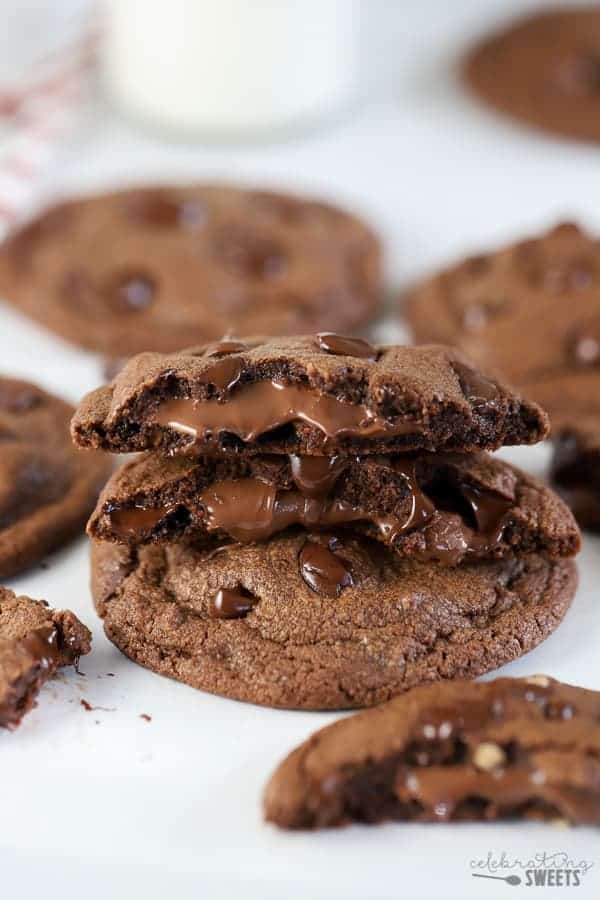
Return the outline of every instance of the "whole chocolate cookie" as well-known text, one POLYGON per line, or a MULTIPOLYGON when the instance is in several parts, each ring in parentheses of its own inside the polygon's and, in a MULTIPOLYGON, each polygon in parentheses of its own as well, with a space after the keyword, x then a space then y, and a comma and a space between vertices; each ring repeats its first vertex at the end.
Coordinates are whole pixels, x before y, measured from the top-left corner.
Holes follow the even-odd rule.
POLYGON ((478 96, 501 112, 541 129, 570 138, 593 141, 600 141, 600 8, 593 6, 539 11, 484 40, 470 54, 464 63, 464 76, 467 83, 478 96))
POLYGON ((96 453, 78 452, 70 442, 69 421, 73 411, 72 406, 27 382, 0 376, 0 577, 10 576, 24 569, 84 530, 85 523, 111 468, 110 460, 96 453))
POLYGON ((406 312, 416 339, 442 341, 459 347, 479 365, 496 370, 550 412, 553 425, 580 415, 600 413, 600 242, 572 223, 563 223, 539 237, 524 240, 494 252, 470 258, 437 274, 412 291, 407 300, 406 312))
POLYGON ((25 714, 35 706, 37 696, 42 685, 53 676, 59 667, 77 664, 79 657, 89 652, 91 647, 91 634, 72 612, 66 611, 57 612, 50 609, 44 601, 38 601, 22 596, 17 596, 10 590, 0 587, 0 726, 11 729, 16 728, 25 714))
POLYGON ((349 716, 317 732, 282 761, 267 785, 264 801, 266 818, 283 828, 319 828, 343 825, 354 821, 372 823, 393 820, 444 822, 462 820, 486 821, 513 818, 600 825, 600 692, 563 684, 543 675, 517 679, 503 678, 483 683, 456 682, 421 686, 375 709, 349 716))
POLYGON ((596 418, 581 418, 568 425, 563 425, 553 437, 553 454, 551 466, 551 478, 556 488, 572 509, 578 521, 584 528, 596 531, 600 530, 600 420, 596 418))
POLYGON ((132 659, 154 671, 218 695, 275 707, 313 709, 350 708, 377 704, 413 686, 434 680, 477 676, 518 657, 545 639, 561 622, 576 589, 576 571, 572 560, 549 560, 537 555, 450 568, 401 558, 376 541, 341 533, 316 536, 299 529, 261 543, 201 549, 183 544, 130 547, 103 542, 92 545, 92 592, 108 638, 132 659))
POLYGON ((265 339, 230 340, 170 354, 145 353, 133 358, 112 383, 85 396, 71 424, 74 441, 80 446, 127 452, 150 449, 194 455, 208 452, 287 453, 310 455, 354 454, 418 449, 439 450, 493 449, 503 444, 533 443, 547 435, 548 421, 542 410, 496 380, 474 369, 463 357, 444 347, 372 346, 365 341, 326 333, 314 336, 265 339))
POLYGON ((239 334, 289 334, 325 328, 353 329, 373 316, 379 306, 381 283, 380 248, 375 236, 360 220, 326 203, 263 191, 202 184, 174 187, 139 188, 67 202, 55 206, 15 234, 0 249, 0 294, 30 316, 70 341, 111 357, 131 355, 146 350, 172 352, 193 343, 217 339, 233 330, 239 334))
POLYGON ((452 565, 468 560, 538 553, 553 557, 574 555, 580 547, 578 529, 568 508, 544 485, 514 467, 483 452, 468 454, 431 454, 359 457, 256 456, 195 459, 148 454, 131 460, 113 475, 102 494, 87 529, 92 538, 136 545, 152 541, 165 543, 190 537, 242 543, 264 541, 294 525, 317 531, 344 526, 381 541, 401 554, 452 565))

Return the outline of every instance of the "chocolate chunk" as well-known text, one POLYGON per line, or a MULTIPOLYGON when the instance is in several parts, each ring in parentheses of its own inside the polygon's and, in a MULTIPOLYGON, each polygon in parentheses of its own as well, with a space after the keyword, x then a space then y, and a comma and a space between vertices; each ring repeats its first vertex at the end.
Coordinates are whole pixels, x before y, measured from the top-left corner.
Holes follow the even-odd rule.
POLYGON ((196 229, 205 222, 207 213, 204 204, 200 201, 179 196, 165 190, 156 190, 148 189, 144 191, 134 192, 132 197, 126 193, 124 207, 129 217, 143 225, 148 225, 165 229, 175 227, 192 228, 196 229))
POLYGON ((36 705, 36 699, 42 685, 53 676, 60 666, 76 665, 80 656, 90 652, 91 635, 87 628, 70 612, 56 612, 48 608, 45 602, 17 596, 7 588, 0 588, 0 727, 15 729, 25 714, 36 705))
POLYGON ((318 341, 320 349, 332 354, 350 356, 374 360, 377 358, 377 350, 367 341, 363 339, 347 337, 329 332, 325 332, 318 335, 318 341))
POLYGON ((126 357, 148 350, 174 352, 190 344, 218 341, 226 334, 291 334, 329 329, 354 330, 373 317, 380 307, 382 278, 379 241, 370 228, 353 215, 301 198, 211 184, 137 188, 60 203, 8 238, 0 252, 0 291, 3 297, 40 323, 72 342, 111 358, 126 357), (131 316, 131 327, 123 327, 123 316, 131 316))
POLYGON ((336 540, 329 539, 326 544, 322 541, 307 539, 299 553, 299 564, 301 577, 310 589, 321 595, 337 597, 345 587, 351 587, 354 583, 351 571, 347 563, 332 548, 336 546, 336 540))
POLYGON ((459 682, 422 686, 379 707, 341 720, 315 733, 280 764, 267 785, 264 802, 266 819, 283 828, 324 828, 356 822, 376 823, 391 820, 426 822, 481 821, 504 819, 564 820, 571 823, 600 825, 600 765, 596 748, 600 745, 600 693, 563 684, 543 675, 530 678, 500 679, 483 683, 459 682), (569 715, 556 715, 556 710, 569 710, 569 715))
POLYGON ((73 422, 72 434, 77 445, 126 452, 148 449, 196 455, 209 451, 244 453, 270 452, 303 455, 351 455, 392 451, 493 448, 502 444, 535 442, 548 432, 543 412, 502 384, 473 369, 464 359, 443 347, 379 347, 377 361, 355 357, 350 368, 344 358, 321 351, 312 336, 266 341, 248 340, 249 349, 222 358, 218 364, 200 347, 172 355, 146 354, 131 361, 111 384, 85 397, 73 422))
POLYGON ((240 587, 230 589, 222 588, 214 595, 209 604, 209 614, 212 618, 225 619, 236 619, 245 617, 254 607, 258 600, 248 591, 240 587))
POLYGON ((576 572, 572 560, 550 560, 536 554, 490 562, 481 561, 452 568, 401 558, 384 546, 354 533, 335 529, 338 540, 331 551, 340 567, 329 584, 353 579, 336 594, 318 594, 301 576, 299 558, 309 535, 297 528, 258 543, 221 546, 219 552, 196 541, 129 547, 105 542, 93 542, 92 589, 108 638, 139 664, 199 688, 237 699, 276 707, 314 709, 338 709, 377 704, 415 685, 439 679, 472 678, 524 654, 556 629, 576 590, 576 572), (244 585, 258 600, 249 615, 233 622, 212 618, 209 605, 221 586, 244 585))

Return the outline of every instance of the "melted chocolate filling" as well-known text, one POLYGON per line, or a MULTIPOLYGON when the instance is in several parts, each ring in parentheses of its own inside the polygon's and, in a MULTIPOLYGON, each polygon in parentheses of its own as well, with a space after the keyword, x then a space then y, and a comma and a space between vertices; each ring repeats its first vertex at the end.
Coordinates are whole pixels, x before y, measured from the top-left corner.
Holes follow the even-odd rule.
POLYGON ((15 642, 15 650, 31 659, 31 665, 21 678, 10 686, 8 699, 0 707, 0 727, 14 728, 18 725, 22 717, 34 704, 35 697, 40 687, 53 673, 59 665, 64 654, 59 646, 59 634, 54 626, 42 626, 15 642))
MULTIPOLYGON (((398 457, 392 464, 396 473, 404 478, 409 489, 410 509, 404 519, 390 514, 384 515, 330 495, 336 481, 352 461, 338 457, 303 457, 292 455, 290 459, 295 489, 279 489, 273 484, 256 477, 226 479, 214 482, 197 496, 203 528, 209 533, 225 532, 232 539, 241 543, 263 541, 290 527, 299 525, 312 532, 355 522, 368 522, 377 528, 384 541, 391 546, 400 537, 416 529, 425 529, 425 546, 420 552, 421 558, 434 559, 449 565, 456 565, 464 556, 491 553, 501 540, 512 501, 479 487, 450 482, 446 475, 421 488, 417 480, 414 461, 398 457)), ((108 508, 112 532, 126 540, 144 532, 151 532, 161 524, 187 525, 191 514, 183 507, 165 508, 117 507, 108 508)))
MULTIPOLYGON (((241 392, 227 402, 211 399, 198 403, 191 399, 171 400, 159 407, 156 418, 157 424, 174 429, 195 439, 211 437, 215 432, 228 431, 244 441, 254 441, 262 435, 290 423, 304 422, 320 430, 324 436, 324 442, 345 437, 378 437, 412 433, 415 425, 404 422, 394 424, 377 415, 366 406, 347 403, 333 396, 273 380, 256 382, 245 386, 241 392)), ((225 357, 205 372, 204 381, 227 391, 238 382, 244 365, 236 357, 225 357)))

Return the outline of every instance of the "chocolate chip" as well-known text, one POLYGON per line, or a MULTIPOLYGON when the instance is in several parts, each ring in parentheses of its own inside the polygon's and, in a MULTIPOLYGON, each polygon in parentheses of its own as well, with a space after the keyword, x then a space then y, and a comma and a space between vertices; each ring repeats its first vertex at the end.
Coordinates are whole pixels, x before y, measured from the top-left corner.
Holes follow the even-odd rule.
POLYGON ((210 618, 229 619, 244 618, 258 603, 258 599, 249 591, 241 586, 232 589, 222 588, 209 600, 209 614, 210 618))
POLYGON ((323 332, 317 335, 318 343, 320 349, 333 355, 342 355, 373 360, 377 359, 377 350, 366 340, 359 338, 352 338, 329 332, 323 332))
POLYGON ((132 269, 119 272, 111 278, 104 292, 105 296, 117 311, 127 313, 141 312, 150 306, 154 300, 157 290, 157 281, 144 270, 132 269))
POLYGON ((335 553, 339 545, 338 539, 334 538, 326 544, 322 542, 309 539, 305 542, 299 553, 300 574, 307 586, 316 593, 327 596, 338 596, 345 587, 353 586, 354 582, 348 563, 335 553))
POLYGON ((496 399, 498 396, 498 391, 496 385, 490 380, 466 366, 455 361, 453 367, 459 380, 461 389, 467 400, 472 403, 477 404, 482 402, 496 399))
POLYGON ((154 191, 137 195, 133 200, 129 199, 127 206, 127 210, 130 216, 144 224, 162 228, 172 227, 197 228, 206 220, 206 210, 203 204, 195 199, 181 199, 165 191, 154 191))
POLYGON ((237 356, 233 358, 226 356, 217 360, 207 368, 200 378, 203 383, 212 384, 223 391, 232 389, 238 383, 245 365, 237 356))

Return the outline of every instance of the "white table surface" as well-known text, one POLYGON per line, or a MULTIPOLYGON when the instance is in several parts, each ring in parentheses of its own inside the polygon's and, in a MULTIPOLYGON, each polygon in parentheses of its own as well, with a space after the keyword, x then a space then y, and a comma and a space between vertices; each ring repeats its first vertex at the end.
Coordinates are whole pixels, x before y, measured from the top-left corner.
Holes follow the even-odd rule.
MULTIPOLYGON (((39 706, 14 734, 0 733, 0 896, 12 900, 42 896, 50 900, 73 893, 85 900, 110 897, 242 897, 456 898, 504 896, 507 884, 471 878, 471 861, 504 851, 513 859, 530 859, 536 852, 559 853, 594 864, 578 889, 554 888, 555 895, 600 896, 600 860, 598 832, 520 824, 500 825, 354 827, 331 833, 285 834, 261 823, 260 796, 267 777, 283 754, 336 715, 266 710, 207 695, 149 673, 129 662, 105 639, 88 597, 88 548, 83 540, 50 558, 48 570, 36 568, 9 583, 12 588, 77 612, 94 630, 94 652, 81 663, 84 676, 68 672, 43 690, 39 706), (107 709, 86 713, 80 699, 107 709)), ((599 149, 546 138, 520 129, 483 111, 463 94, 451 77, 451 62, 459 44, 499 12, 530 3, 408 3, 395 24, 393 70, 397 74, 388 92, 328 129, 291 142, 232 147, 161 142, 100 107, 46 181, 46 194, 93 189, 133 180, 211 178, 264 183, 310 191, 355 207, 370 218, 385 238, 390 293, 444 260, 523 235, 568 216, 599 228, 599 149)), ((600 611, 597 607, 600 541, 586 535, 580 566, 581 582, 572 610, 557 633, 538 649, 502 670, 503 675, 542 672, 600 690, 600 611)), ((74 400, 101 381, 99 360, 66 346, 2 306, 0 313, 1 371, 30 377, 74 400)), ((537 447, 502 452, 532 472, 543 472, 548 450, 537 447)), ((389 316, 376 330, 386 340, 403 336, 403 330, 389 316)), ((527 891, 524 885, 510 889, 510 897, 527 891)))

